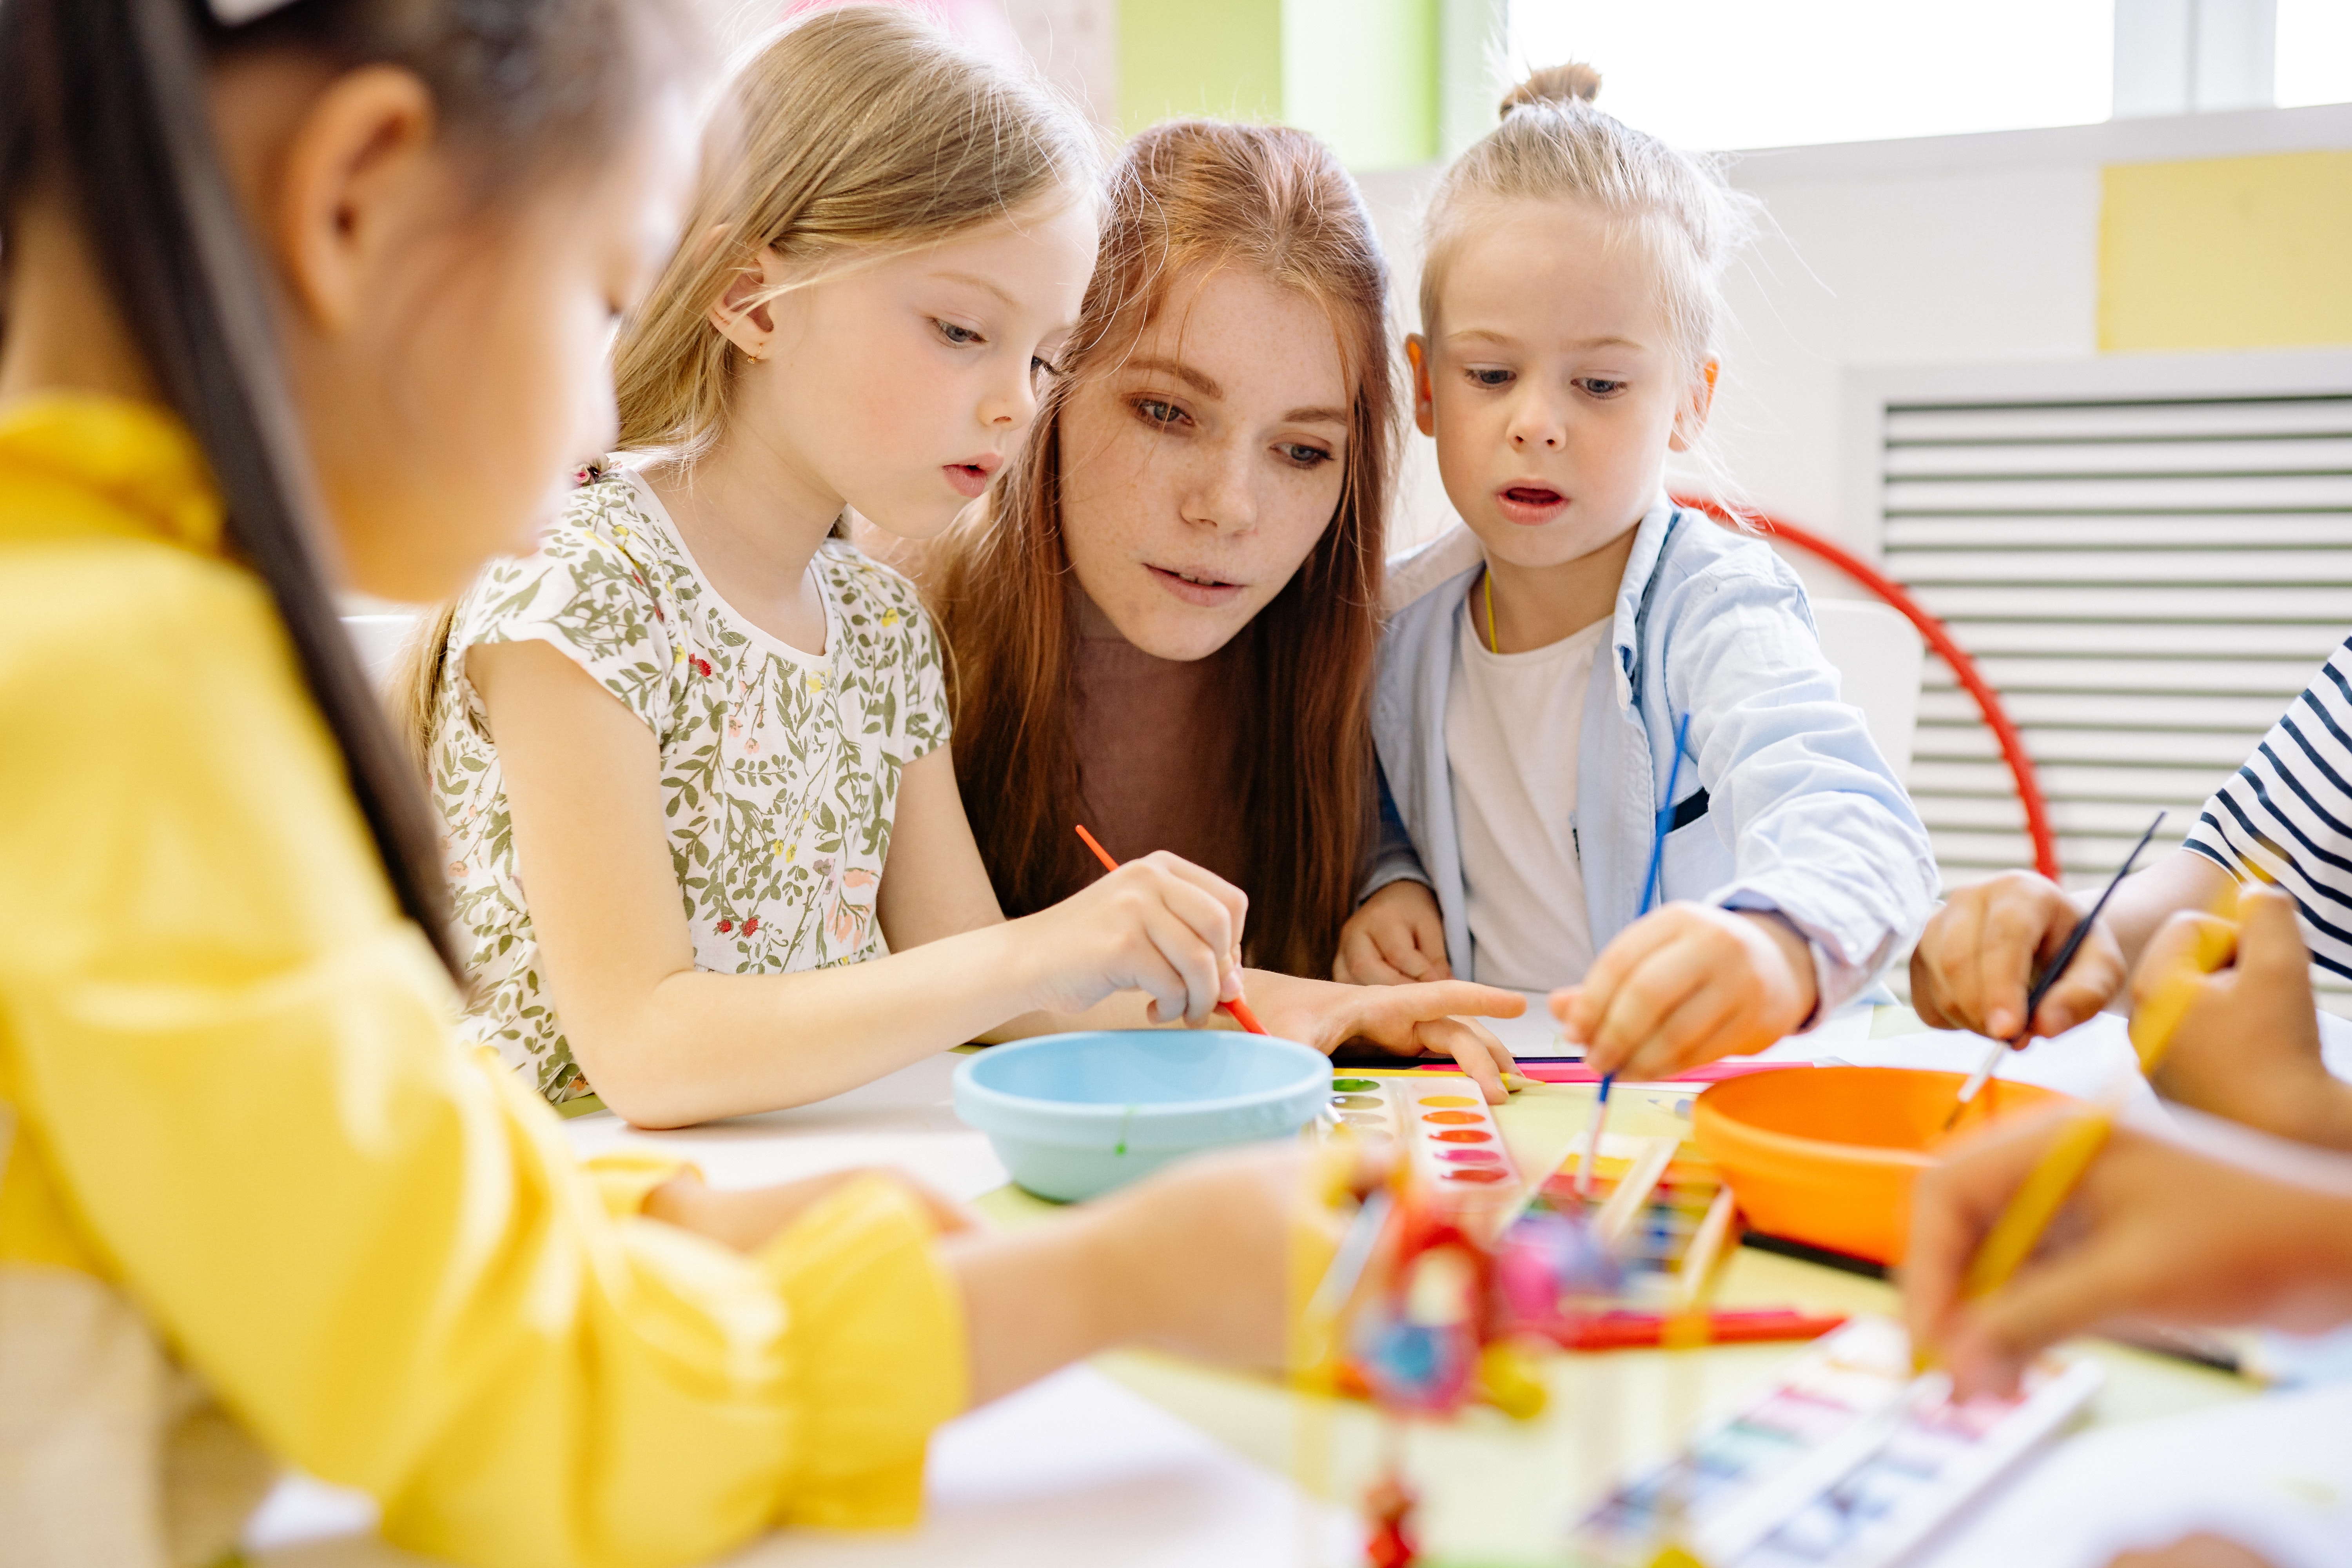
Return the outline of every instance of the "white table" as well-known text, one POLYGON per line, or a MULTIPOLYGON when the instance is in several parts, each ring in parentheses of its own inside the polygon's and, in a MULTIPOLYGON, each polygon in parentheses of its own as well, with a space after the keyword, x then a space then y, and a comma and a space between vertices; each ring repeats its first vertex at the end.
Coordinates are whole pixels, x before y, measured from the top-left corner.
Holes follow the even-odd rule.
MULTIPOLYGON (((1305 1568, 1360 1563, 1360 1526, 1095 1369, 1080 1367, 946 1426, 933 1441, 929 1518, 919 1531, 898 1535, 788 1534, 767 1538, 734 1560, 744 1568, 912 1568, 930 1564, 1045 1568, 1212 1563, 1241 1568, 1305 1568)), ((2178 1433, 2155 1423, 2113 1427, 2070 1441, 2026 1470, 1921 1561, 1939 1568, 1998 1560, 2006 1568, 2092 1568, 2132 1531, 2131 1470, 2170 1454, 2162 1520, 2168 1527, 2275 1516, 2285 1523, 2262 1540, 2281 1568, 2352 1564, 2352 1389, 2301 1399, 2268 1398, 2189 1418, 2178 1433), (2192 1451, 2215 1439, 2228 1442, 2231 1464, 2200 1465, 2192 1451), (2318 1430, 2343 1439, 2297 1465, 2318 1430)), ((625 1146, 656 1149, 695 1162, 714 1184, 743 1187, 857 1165, 897 1165, 958 1198, 976 1198, 1007 1179, 983 1137, 962 1127, 950 1109, 953 1056, 940 1056, 819 1105, 677 1131, 639 1132, 606 1113, 577 1119, 568 1131, 583 1156, 625 1146)), ((387 1568, 411 1560, 370 1539, 366 1501, 299 1482, 275 1498, 254 1531, 257 1559, 276 1568, 387 1568)), ((1868 1019, 1834 1024, 1812 1042, 1785 1042, 1774 1054, 1826 1054, 1860 1064, 1973 1067, 1979 1041, 1916 1032, 1873 1041, 1868 1019)), ((2128 1052, 2118 1020, 2105 1019, 2003 1064, 2009 1075, 2081 1093, 2095 1089, 2128 1052)))

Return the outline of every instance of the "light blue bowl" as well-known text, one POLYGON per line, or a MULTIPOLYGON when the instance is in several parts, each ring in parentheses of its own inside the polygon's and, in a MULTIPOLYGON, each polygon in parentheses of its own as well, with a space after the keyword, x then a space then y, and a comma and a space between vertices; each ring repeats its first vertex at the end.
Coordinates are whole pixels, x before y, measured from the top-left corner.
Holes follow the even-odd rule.
POLYGON ((1063 1202, 1094 1197, 1198 1150, 1289 1136, 1314 1118, 1329 1099, 1332 1070, 1326 1056, 1297 1042, 1230 1032, 1138 1030, 1071 1033, 996 1046, 969 1056, 954 1072, 953 1105, 961 1121, 985 1133, 1016 1184, 1037 1195, 1063 1202))

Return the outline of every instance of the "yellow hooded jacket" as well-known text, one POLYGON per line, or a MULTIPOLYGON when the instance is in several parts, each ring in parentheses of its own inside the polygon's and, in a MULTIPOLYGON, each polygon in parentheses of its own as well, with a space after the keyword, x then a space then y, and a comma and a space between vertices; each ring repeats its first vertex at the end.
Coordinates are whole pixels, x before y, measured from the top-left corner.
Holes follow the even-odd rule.
POLYGON ((902 1523, 917 1511, 925 1436, 968 1398, 961 1306, 917 1203, 880 1179, 841 1189, 751 1258, 637 1214, 674 1166, 646 1161, 579 1164, 547 1105, 449 1036, 456 998, 422 934, 399 917, 340 764, 260 584, 221 554, 222 513, 199 453, 177 423, 144 405, 48 395, 0 410, 0 1462, 58 1516, 57 1561, 75 1528, 131 1529, 158 1563, 205 1555, 173 1511, 170 1432, 116 1477, 126 1458, 61 1438, 113 1394, 88 1312, 39 1309, 60 1300, 108 1303, 150 1358, 273 1458, 376 1496, 394 1542, 474 1564, 625 1565, 695 1562, 778 1522, 902 1523), (131 1499, 111 1522, 89 1500, 131 1499))

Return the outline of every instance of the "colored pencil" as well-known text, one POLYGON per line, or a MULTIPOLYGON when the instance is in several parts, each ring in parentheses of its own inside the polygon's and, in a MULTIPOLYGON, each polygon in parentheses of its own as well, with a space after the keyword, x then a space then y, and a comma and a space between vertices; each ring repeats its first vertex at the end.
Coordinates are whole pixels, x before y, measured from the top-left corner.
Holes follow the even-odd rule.
POLYGON ((2003 1210, 1973 1257, 1961 1287, 1964 1299, 1979 1298, 2001 1287, 2030 1255, 2092 1162, 2105 1146, 2114 1121, 2114 1111, 2099 1107, 2073 1117, 2063 1126, 2003 1210))
MULTIPOLYGON (((2023 1038, 2041 1003, 2074 958, 2081 945, 2105 906, 2168 814, 2160 810, 2093 906, 2031 988, 2018 1038, 2023 1038)), ((2004 1052, 2011 1048, 2011 1041, 1994 1041, 1977 1071, 1966 1081, 1944 1126, 1947 1132, 1955 1125, 1964 1108, 1975 1098, 1994 1073, 2004 1052)))
MULTIPOLYGON (((1639 1081, 1666 1085, 1704 1085, 1769 1072, 1811 1068, 1818 1064, 1810 1060, 1722 1060, 1681 1069, 1662 1079, 1639 1081)), ((1599 1083, 1601 1075, 1579 1062, 1560 1062, 1518 1058, 1517 1072, 1504 1074, 1505 1087, 1516 1092, 1535 1084, 1576 1085, 1599 1083)), ((1452 1074, 1462 1070, 1456 1062, 1449 1059, 1419 1061, 1402 1069, 1413 1072, 1452 1074)))
MULTIPOLYGON (((1245 1000, 1238 997, 1228 1003, 1220 1004, 1246 1031, 1265 1037, 1270 1033, 1258 1020, 1245 1000)), ((1108 871, 1118 871, 1119 864, 1081 823, 1076 826, 1077 834, 1108 871)))
MULTIPOLYGON (((1814 1339, 1843 1324, 1848 1319, 1840 1313, 1810 1313, 1790 1309, 1734 1309, 1705 1312, 1708 1343, 1723 1344, 1814 1339)), ((1667 1328, 1680 1314, 1637 1311, 1612 1312, 1568 1320, 1544 1332, 1566 1350, 1601 1350, 1657 1347, 1665 1340, 1667 1328)))

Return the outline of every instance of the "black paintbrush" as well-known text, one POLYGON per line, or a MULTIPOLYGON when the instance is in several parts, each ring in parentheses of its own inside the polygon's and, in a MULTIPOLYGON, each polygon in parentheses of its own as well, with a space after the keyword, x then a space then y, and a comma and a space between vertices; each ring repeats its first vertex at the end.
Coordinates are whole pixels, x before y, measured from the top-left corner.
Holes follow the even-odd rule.
MULTIPOLYGON (((2031 987, 2019 1037, 2022 1038, 2045 995, 2068 967, 2107 902, 2168 815, 2160 810, 2097 900, 2031 987)), ((2004 1052, 2011 1048, 2011 1042, 1996 1040, 1979 1068, 1965 1083, 1943 1128, 1948 1132, 1957 1121, 1966 1105, 1972 1100, 1993 1074, 2004 1052)))

